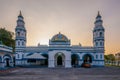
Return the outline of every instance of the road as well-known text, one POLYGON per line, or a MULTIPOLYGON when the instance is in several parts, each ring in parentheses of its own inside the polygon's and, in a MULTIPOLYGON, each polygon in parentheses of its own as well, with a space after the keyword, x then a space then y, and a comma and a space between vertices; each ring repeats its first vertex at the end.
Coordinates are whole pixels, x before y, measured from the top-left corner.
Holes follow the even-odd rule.
POLYGON ((19 68, 8 73, 4 73, 0 74, 0 80, 120 80, 120 68, 116 67, 98 67, 94 68, 65 68, 67 69, 63 68, 19 68))

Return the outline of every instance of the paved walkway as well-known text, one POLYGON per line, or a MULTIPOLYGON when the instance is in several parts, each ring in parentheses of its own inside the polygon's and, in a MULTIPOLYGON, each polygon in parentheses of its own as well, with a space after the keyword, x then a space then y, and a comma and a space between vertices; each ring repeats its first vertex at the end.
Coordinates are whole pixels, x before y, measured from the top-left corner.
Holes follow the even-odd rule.
POLYGON ((23 68, 11 71, 11 72, 3 74, 0 74, 0 80, 120 80, 120 68, 116 67, 98 67, 96 68, 71 68, 67 69, 61 68, 23 68))

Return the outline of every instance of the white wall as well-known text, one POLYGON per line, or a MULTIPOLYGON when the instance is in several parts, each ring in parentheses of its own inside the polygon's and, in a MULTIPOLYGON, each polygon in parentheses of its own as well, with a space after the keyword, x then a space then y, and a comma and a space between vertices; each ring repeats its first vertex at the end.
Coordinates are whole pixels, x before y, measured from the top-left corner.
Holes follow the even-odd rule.
POLYGON ((55 50, 53 51, 49 51, 48 54, 49 58, 48 59, 48 67, 53 68, 55 67, 55 56, 57 53, 61 53, 64 54, 65 58, 65 68, 70 68, 71 66, 71 51, 59 50, 55 50))

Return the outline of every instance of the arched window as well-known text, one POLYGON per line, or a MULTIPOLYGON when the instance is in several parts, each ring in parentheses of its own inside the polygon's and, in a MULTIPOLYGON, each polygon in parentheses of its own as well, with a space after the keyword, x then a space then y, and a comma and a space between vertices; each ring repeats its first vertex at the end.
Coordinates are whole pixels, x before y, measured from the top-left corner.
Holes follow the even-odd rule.
POLYGON ((103 46, 102 43, 103 42, 100 42, 100 46, 103 46))
POLYGON ((96 42, 96 46, 98 46, 98 42, 96 42))
POLYGON ((18 41, 18 47, 20 45, 20 41, 18 41))
POLYGON ((100 56, 101 60, 102 58, 102 53, 100 56))
POLYGON ((84 63, 92 63, 92 56, 88 54, 84 55, 84 56, 83 60, 84 58, 84 63))
POLYGON ((102 33, 101 31, 99 34, 99 35, 101 38, 103 34, 102 33))
POLYGON ((24 42, 22 42, 22 45, 24 45, 24 42))
POLYGON ((19 58, 19 54, 17 54, 18 59, 19 58))
POLYGON ((96 59, 98 59, 98 55, 96 55, 96 59))
POLYGON ((17 32, 17 36, 20 36, 20 32, 17 32))

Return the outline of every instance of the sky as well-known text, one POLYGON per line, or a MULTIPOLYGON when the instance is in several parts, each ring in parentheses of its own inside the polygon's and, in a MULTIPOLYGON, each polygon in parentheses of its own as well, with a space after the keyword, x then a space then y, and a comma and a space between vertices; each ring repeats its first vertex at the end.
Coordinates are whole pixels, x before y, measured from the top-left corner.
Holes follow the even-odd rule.
POLYGON ((38 44, 39 43, 44 45, 48 45, 49 43, 49 39, 50 39, 56 34, 60 32, 65 35, 70 39, 71 39, 71 45, 77 45, 81 42, 82 46, 93 46, 93 35, 92 31, 94 27, 95 18, 97 15, 97 14, 99 10, 102 17, 103 23, 103 25, 105 29, 105 54, 114 54, 120 52, 120 35, 119 37, 120 31, 120 0, 0 0, 0 27, 4 27, 8 30, 15 32, 16 23, 17 17, 19 14, 20 10, 22 11, 22 15, 24 16, 25 25, 27 32, 27 46, 37 46, 38 44))

